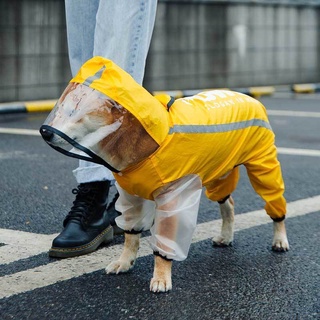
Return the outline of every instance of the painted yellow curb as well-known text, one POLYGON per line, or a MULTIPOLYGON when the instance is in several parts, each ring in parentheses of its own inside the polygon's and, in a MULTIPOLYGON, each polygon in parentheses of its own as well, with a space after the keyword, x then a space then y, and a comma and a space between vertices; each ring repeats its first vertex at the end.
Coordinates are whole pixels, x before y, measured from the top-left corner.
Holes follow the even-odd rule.
POLYGON ((155 95, 162 95, 164 94, 169 95, 175 98, 182 98, 184 95, 183 91, 179 90, 173 90, 169 91, 153 91, 152 94, 155 95))
POLYGON ((315 92, 315 85, 313 84, 296 84, 292 86, 293 91, 297 93, 311 93, 315 92))
POLYGON ((29 112, 38 112, 51 111, 54 107, 57 101, 58 100, 44 100, 42 101, 30 101, 25 103, 25 107, 28 113, 29 112))
POLYGON ((249 90, 250 95, 251 95, 256 98, 258 98, 262 96, 263 95, 270 95, 274 93, 275 92, 275 88, 271 86, 266 86, 262 87, 250 87, 249 90))

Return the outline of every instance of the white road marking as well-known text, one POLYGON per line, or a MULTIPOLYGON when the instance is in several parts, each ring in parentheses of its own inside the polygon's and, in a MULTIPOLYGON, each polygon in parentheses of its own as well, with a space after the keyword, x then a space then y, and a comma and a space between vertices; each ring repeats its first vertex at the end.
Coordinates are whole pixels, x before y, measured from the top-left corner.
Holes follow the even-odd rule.
POLYGON ((320 157, 320 150, 304 149, 291 148, 287 148, 277 147, 277 150, 278 154, 292 155, 296 155, 311 156, 320 157))
POLYGON ((27 129, 11 128, 0 128, 0 133, 6 134, 10 134, 27 135, 36 136, 40 136, 40 134, 38 130, 27 129))
MULTIPOLYGON (((276 110, 268 109, 267 111, 268 115, 275 116, 301 117, 320 118, 320 112, 302 111, 281 110, 276 110)), ((29 135, 36 136, 40 136, 40 134, 38 130, 27 129, 11 128, 0 128, 0 133, 9 134, 29 135)))
MULTIPOLYGON (((111 262, 120 255, 123 245, 119 244, 100 249, 89 255, 60 260, 46 265, 4 276, 0 280, 0 298, 7 297, 51 285, 61 281, 67 280, 105 268, 111 262)), ((38 247, 38 253, 48 249, 48 243, 53 239, 54 235, 48 236, 42 236, 25 233, 18 231, 8 230, 10 231, 1 233, 0 243, 8 243, 8 248, 14 244, 18 251, 11 249, 11 254, 19 254, 19 247, 16 243, 21 236, 20 244, 26 247, 38 247)), ((239 231, 273 222, 265 213, 264 210, 258 210, 235 216, 235 231, 239 231)), ((306 215, 320 210, 320 195, 317 196, 288 203, 288 213, 287 218, 291 218, 306 215)), ((220 232, 221 220, 215 220, 215 221, 199 224, 193 238, 193 243, 205 240, 220 232)), ((142 239, 139 251, 139 257, 143 257, 152 254, 151 249, 148 244, 148 237, 142 239)), ((270 245, 272 237, 272 228, 270 228, 270 245)), ((290 242, 290 229, 288 232, 290 242)), ((27 252, 24 257, 28 254, 27 252)))
POLYGON ((48 251, 48 247, 50 249, 53 238, 57 235, 48 235, 38 234, 20 231, 7 229, 0 229, 0 243, 5 243, 6 245, 0 247, 0 264, 6 264, 33 256, 48 251))
POLYGON ((22 151, 11 151, 9 152, 0 152, 0 160, 11 159, 9 160, 18 159, 23 159, 28 160, 43 158, 46 156, 43 154, 29 153, 22 151))
POLYGON ((273 116, 279 116, 298 117, 305 117, 316 118, 320 118, 320 112, 301 111, 282 110, 275 110, 267 109, 267 114, 273 116))

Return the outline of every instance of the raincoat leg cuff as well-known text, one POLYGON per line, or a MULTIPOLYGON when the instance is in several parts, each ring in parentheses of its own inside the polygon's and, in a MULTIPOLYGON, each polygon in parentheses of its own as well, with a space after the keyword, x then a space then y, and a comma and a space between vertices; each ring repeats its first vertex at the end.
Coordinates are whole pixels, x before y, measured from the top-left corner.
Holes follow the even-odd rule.
POLYGON ((158 256, 162 258, 167 261, 173 261, 173 259, 170 259, 165 256, 162 255, 158 252, 160 251, 155 251, 152 253, 156 256, 158 256))
POLYGON ((283 217, 279 218, 270 218, 275 222, 280 222, 284 220, 285 218, 285 214, 283 217))
POLYGON ((224 203, 230 198, 230 194, 228 195, 224 198, 222 200, 216 201, 220 204, 223 204, 224 203))
POLYGON ((124 230, 125 233, 130 234, 138 234, 142 233, 143 230, 141 230, 137 231, 133 229, 131 230, 124 230))

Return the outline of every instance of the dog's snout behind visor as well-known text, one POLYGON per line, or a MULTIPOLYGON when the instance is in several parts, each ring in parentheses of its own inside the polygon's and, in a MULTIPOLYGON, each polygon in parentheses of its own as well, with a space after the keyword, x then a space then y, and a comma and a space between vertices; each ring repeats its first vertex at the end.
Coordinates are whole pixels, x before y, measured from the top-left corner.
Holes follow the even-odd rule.
POLYGON ((131 165, 150 155, 167 137, 169 130, 169 117, 168 112, 159 101, 140 85, 128 74, 110 60, 99 57, 94 57, 86 62, 81 68, 76 76, 72 79, 45 123, 46 127, 41 129, 55 128, 54 135, 50 140, 50 145, 65 149, 65 141, 74 148, 70 150, 74 153, 93 153, 101 159, 122 171, 131 165), (142 136, 145 143, 139 143, 142 136), (135 134, 131 134, 134 130, 135 134), (79 149, 79 145, 83 147, 79 149))
POLYGON ((117 131, 120 127, 122 123, 120 115, 116 120, 111 110, 114 107, 120 110, 125 110, 121 106, 102 93, 83 84, 75 83, 70 83, 61 96, 56 105, 49 115, 40 129, 40 133, 43 138, 51 147, 64 154, 72 157, 89 161, 104 165, 114 172, 120 172, 108 163, 97 154, 98 146, 107 136, 117 131))
POLYGON ((53 132, 50 131, 44 128, 41 128, 40 131, 40 133, 42 137, 46 142, 50 142, 52 139, 54 135, 53 132))

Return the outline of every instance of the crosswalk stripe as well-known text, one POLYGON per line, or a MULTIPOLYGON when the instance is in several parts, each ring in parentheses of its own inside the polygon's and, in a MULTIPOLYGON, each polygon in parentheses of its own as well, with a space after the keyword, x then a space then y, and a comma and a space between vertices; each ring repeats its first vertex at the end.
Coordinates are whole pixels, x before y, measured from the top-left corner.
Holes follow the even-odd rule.
MULTIPOLYGON (((0 288, 1 286, 0 298, 8 297, 25 292, 44 287, 105 268, 111 262, 120 255, 123 245, 118 244, 103 248, 89 255, 61 260, 52 263, 27 270, 4 276, 0 280, 0 288)), ((320 195, 317 196, 295 201, 288 203, 288 219, 320 211, 320 195)), ((270 223, 270 219, 264 212, 264 210, 259 210, 237 215, 235 218, 235 231, 238 231, 270 223)), ((205 240, 212 237, 214 234, 218 234, 221 226, 221 219, 204 223, 198 225, 193 238, 193 243, 205 240)), ((53 235, 43 238, 40 236, 35 242, 30 238, 32 234, 25 234, 24 242, 29 241, 29 244, 35 246, 41 246, 40 250, 47 249, 47 243, 44 244, 40 241, 52 239, 53 235)), ((141 239, 141 243, 138 257, 144 257, 152 253, 148 243, 149 237, 141 239)), ((16 242, 16 236, 9 237, 7 233, 3 238, 4 242, 10 240, 16 242)), ((14 234, 19 235, 14 230, 9 230, 14 234)), ((289 231, 289 242, 290 240, 290 229, 289 231)), ((270 236, 272 231, 270 227, 270 236)))
POLYGON ((26 232, 15 230, 4 229, 0 229, 0 243, 4 243, 5 245, 0 247, 0 264, 6 264, 23 259, 25 259, 35 255, 37 255, 48 250, 51 245, 53 238, 57 235, 45 235, 26 232))

